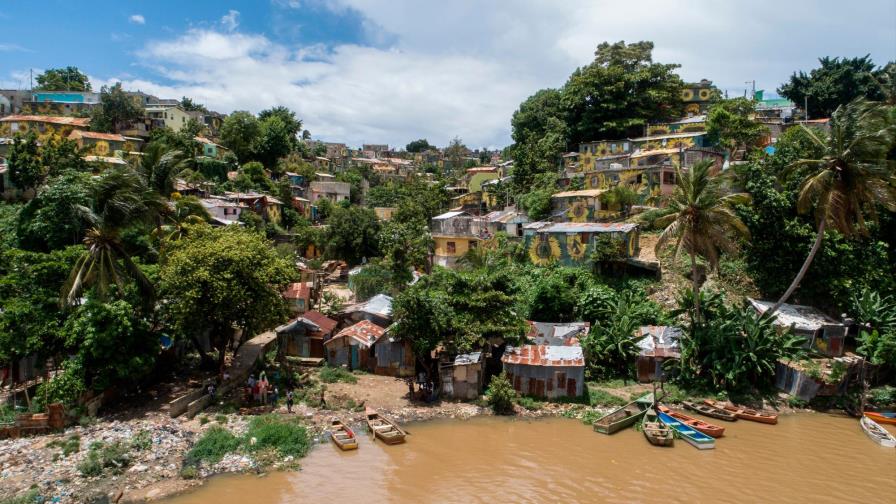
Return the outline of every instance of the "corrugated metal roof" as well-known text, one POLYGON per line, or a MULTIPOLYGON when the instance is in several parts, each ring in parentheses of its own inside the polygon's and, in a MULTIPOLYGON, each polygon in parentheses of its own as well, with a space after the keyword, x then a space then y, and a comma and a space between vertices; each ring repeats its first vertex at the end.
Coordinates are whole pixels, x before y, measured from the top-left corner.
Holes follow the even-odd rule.
POLYGON ((685 133, 674 133, 662 135, 648 136, 629 139, 632 141, 638 142, 639 141, 646 141, 667 139, 671 139, 688 138, 700 136, 704 136, 707 134, 704 132, 689 132, 685 133))
POLYGON ((588 190, 565 191, 556 193, 552 195, 552 198, 581 197, 596 197, 602 194, 607 191, 604 189, 586 189, 588 190))
POLYGON ((585 365, 582 347, 577 345, 571 346, 541 345, 524 345, 520 347, 508 347, 502 357, 502 362, 509 364, 540 366, 563 366, 580 367, 585 365))
POLYGON ((284 298, 289 299, 310 299, 310 287, 305 283, 298 282, 290 284, 282 294, 284 298))
POLYGON ((41 122, 55 124, 85 127, 89 125, 90 119, 64 116, 22 115, 11 115, 0 118, 0 122, 41 122))
POLYGON ((123 142, 127 140, 124 136, 117 134, 102 133, 96 132, 77 130, 71 132, 68 138, 70 139, 85 138, 101 140, 123 142))
MULTIPOLYGON (((837 325, 842 326, 843 324, 828 316, 816 308, 808 306, 788 304, 784 303, 774 314, 776 318, 775 324, 781 326, 790 327, 792 326, 799 330, 814 331, 819 329, 827 325, 837 325)), ((772 307, 774 303, 769 301, 764 301, 748 298, 750 303, 758 313, 762 314, 772 307)))
POLYGON ((307 311, 300 317, 308 320, 318 326, 324 332, 330 332, 334 330, 338 324, 337 321, 333 320, 319 312, 315 311, 307 311))
POLYGON ((629 232, 637 228, 637 224, 631 223, 577 223, 573 222, 555 223, 542 221, 524 225, 524 229, 535 230, 539 232, 556 233, 570 233, 587 232, 591 233, 612 232, 629 232))
POLYGON ((383 335, 385 331, 383 328, 367 320, 363 320, 342 330, 329 340, 323 343, 327 345, 340 338, 347 337, 355 340, 361 344, 368 347, 376 343, 383 335))
POLYGON ((436 216, 431 219, 436 220, 443 220, 453 218, 467 213, 463 211, 450 211, 437 216, 436 216))
POLYGON ((482 352, 472 352, 470 353, 457 355, 454 360, 454 365, 464 365, 479 363, 482 357, 482 352))
POLYGON ((683 334, 681 329, 677 327, 667 326, 641 326, 638 330, 638 335, 642 337, 637 343, 641 350, 640 355, 648 357, 679 357, 679 341, 683 334))
POLYGON ((379 294, 366 301, 351 306, 345 309, 345 313, 358 312, 368 313, 385 317, 391 317, 392 311, 392 304, 393 298, 384 294, 379 294))
POLYGON ((587 333, 590 324, 587 322, 575 322, 561 323, 545 322, 527 321, 529 325, 529 330, 527 334, 527 338, 537 345, 557 345, 564 346, 577 345, 579 336, 583 336, 587 333))
POLYGON ((109 164, 120 165, 128 165, 127 161, 117 157, 95 156, 83 156, 82 159, 88 162, 96 162, 109 164))

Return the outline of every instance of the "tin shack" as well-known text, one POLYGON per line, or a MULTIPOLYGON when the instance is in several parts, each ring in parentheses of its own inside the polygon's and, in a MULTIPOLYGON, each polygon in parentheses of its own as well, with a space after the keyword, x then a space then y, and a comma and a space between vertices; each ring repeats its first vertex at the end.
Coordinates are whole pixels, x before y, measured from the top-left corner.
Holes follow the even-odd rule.
POLYGON ((329 365, 338 367, 345 366, 352 370, 360 369, 370 371, 372 366, 372 346, 383 336, 385 329, 368 320, 364 320, 343 329, 330 339, 323 343, 329 365))
POLYGON ((667 359, 680 359, 680 352, 679 341, 683 334, 680 328, 669 326, 642 326, 634 332, 640 351, 637 360, 637 373, 638 381, 645 383, 664 379, 663 364, 667 359))
POLYGON ((468 400, 477 398, 481 393, 483 388, 485 360, 481 351, 458 355, 451 361, 440 364, 440 375, 442 386, 442 396, 446 398, 452 398, 468 400))
MULTIPOLYGON (((790 328, 795 334, 806 338, 806 347, 810 350, 829 357, 839 357, 843 355, 844 349, 844 342, 847 332, 847 326, 828 316, 816 308, 808 306, 788 304, 784 303, 775 314, 774 324, 782 330, 790 328)), ((773 306, 773 302, 748 298, 750 305, 760 314, 764 313, 773 306)))
POLYGON ((278 341, 278 349, 282 357, 290 357, 315 358, 321 359, 325 357, 323 342, 331 338, 338 323, 316 311, 308 311, 293 320, 275 329, 278 341))

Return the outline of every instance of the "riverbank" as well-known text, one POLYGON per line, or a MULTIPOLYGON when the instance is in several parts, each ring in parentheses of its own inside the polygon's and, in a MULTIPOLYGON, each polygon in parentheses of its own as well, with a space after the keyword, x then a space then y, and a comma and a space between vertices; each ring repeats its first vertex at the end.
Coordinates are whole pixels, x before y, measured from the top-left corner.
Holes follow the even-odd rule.
MULTIPOLYGON (((89 425, 68 427, 64 432, 45 436, 0 441, 0 500, 34 490, 48 501, 61 503, 118 501, 135 502, 164 498, 197 486, 213 476, 228 473, 259 473, 273 470, 295 468, 298 462, 290 457, 263 458, 235 449, 213 464, 199 464, 185 471, 185 460, 188 452, 209 429, 222 426, 238 438, 244 437, 252 416, 239 414, 235 397, 226 397, 191 420, 185 417, 172 419, 162 412, 145 410, 138 415, 117 415, 115 419, 101 419, 89 425)), ((492 415, 491 410, 482 404, 451 402, 424 404, 412 401, 407 396, 407 384, 402 380, 362 373, 354 382, 327 383, 326 408, 300 403, 289 414, 282 405, 271 413, 283 418, 294 419, 306 427, 312 442, 326 441, 323 433, 333 417, 339 417, 353 425, 364 426, 364 406, 371 406, 402 424, 439 420, 462 420, 492 415)), ((644 385, 608 383, 590 386, 593 405, 546 403, 523 399, 515 408, 516 416, 522 418, 565 417, 591 421, 603 415, 633 395, 639 395, 647 390, 644 385)), ((786 407, 780 411, 797 411, 786 407)))

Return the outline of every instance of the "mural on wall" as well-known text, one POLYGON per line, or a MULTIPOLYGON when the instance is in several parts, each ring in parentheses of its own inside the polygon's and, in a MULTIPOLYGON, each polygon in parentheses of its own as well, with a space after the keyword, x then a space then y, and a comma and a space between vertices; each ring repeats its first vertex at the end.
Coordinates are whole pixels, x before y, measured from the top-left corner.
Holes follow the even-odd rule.
POLYGON ((580 234, 577 233, 573 234, 568 234, 566 240, 567 250, 569 257, 575 261, 581 261, 585 258, 585 254, 587 249, 587 243, 583 243, 582 239, 580 234))
POLYGON ((588 204, 585 200, 579 200, 572 202, 572 203, 566 212, 567 219, 571 222, 590 222, 593 213, 593 209, 588 204))
POLYGON ((529 252, 529 257, 533 264, 540 266, 546 266, 556 261, 560 260, 561 256, 560 246, 558 240, 552 236, 544 234, 539 234, 534 236, 531 240, 528 248, 529 252))

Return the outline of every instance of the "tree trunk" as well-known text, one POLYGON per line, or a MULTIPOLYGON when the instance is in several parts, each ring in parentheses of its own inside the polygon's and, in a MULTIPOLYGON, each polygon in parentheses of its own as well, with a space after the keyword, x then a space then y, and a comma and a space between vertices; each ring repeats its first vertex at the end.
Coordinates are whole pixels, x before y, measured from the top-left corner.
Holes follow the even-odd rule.
POLYGON ((700 302, 699 298, 700 290, 697 272, 696 254, 692 251, 690 253, 692 273, 692 282, 694 294, 694 320, 696 321, 700 319, 700 302))
POLYGON ((202 347, 199 340, 197 336, 193 335, 192 334, 191 339, 196 349, 200 356, 201 361, 200 366, 203 368, 209 369, 213 367, 215 363, 214 359, 209 356, 202 347))
POLYGON ((764 314, 771 316, 787 301, 803 279, 808 269, 815 257, 823 241, 825 225, 824 218, 819 224, 816 238, 808 256, 793 281, 785 292, 773 307, 764 314))

